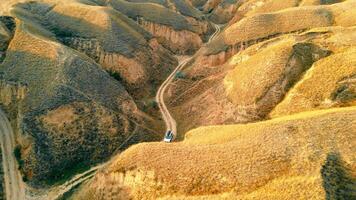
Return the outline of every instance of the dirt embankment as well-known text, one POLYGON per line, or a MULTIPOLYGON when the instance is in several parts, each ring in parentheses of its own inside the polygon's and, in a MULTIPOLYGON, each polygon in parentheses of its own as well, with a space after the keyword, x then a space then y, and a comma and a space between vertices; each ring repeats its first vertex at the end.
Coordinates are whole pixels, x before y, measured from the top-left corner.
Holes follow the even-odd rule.
POLYGON ((326 195, 347 198, 352 196, 353 178, 352 171, 355 167, 353 156, 355 150, 351 148, 352 141, 355 137, 352 125, 355 121, 355 107, 325 111, 305 113, 253 124, 241 125, 203 127, 190 131, 184 141, 175 144, 155 143, 149 143, 136 145, 116 157, 106 169, 98 173, 92 180, 85 184, 73 199, 167 199, 263 199, 267 197, 271 199, 293 199, 297 197, 301 199, 324 199, 326 195), (342 183, 348 183, 341 188, 342 183))
POLYGON ((166 48, 172 51, 173 53, 178 54, 192 54, 200 48, 203 42, 199 35, 195 33, 191 32, 187 30, 177 31, 170 27, 150 22, 149 21, 139 20, 139 24, 146 30, 153 34, 153 36, 157 37, 161 44, 166 48))

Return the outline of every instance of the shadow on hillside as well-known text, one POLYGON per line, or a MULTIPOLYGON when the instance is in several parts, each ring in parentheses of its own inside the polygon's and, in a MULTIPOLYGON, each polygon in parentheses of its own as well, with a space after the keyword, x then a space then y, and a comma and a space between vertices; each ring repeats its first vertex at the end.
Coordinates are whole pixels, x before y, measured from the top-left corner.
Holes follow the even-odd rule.
POLYGON ((326 196, 326 200, 347 200, 356 199, 356 180, 351 171, 348 167, 346 163, 342 160, 341 155, 333 152, 328 154, 324 165, 321 170, 321 174, 323 181, 323 186, 325 190, 326 196))

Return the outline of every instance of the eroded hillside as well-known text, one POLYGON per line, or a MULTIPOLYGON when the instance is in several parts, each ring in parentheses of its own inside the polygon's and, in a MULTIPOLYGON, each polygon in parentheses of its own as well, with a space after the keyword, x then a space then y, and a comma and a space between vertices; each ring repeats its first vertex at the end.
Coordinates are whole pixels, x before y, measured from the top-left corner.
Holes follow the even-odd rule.
POLYGON ((0 51, 0 106, 5 112, 14 130, 15 149, 14 154, 27 188, 26 198, 44 199, 56 196, 75 200, 138 199, 308 199, 355 199, 356 175, 355 139, 356 133, 356 0, 94 0, 4 0, 0 5, 0 51), (158 142, 163 138, 164 125, 175 132, 175 143, 158 142), (85 179, 77 178, 71 180, 56 194, 56 187, 74 175, 84 171, 89 174, 85 179), (86 170, 99 163, 98 170, 86 170), (71 191, 76 186, 71 181, 83 184, 71 191))
POLYGON ((355 50, 356 20, 355 1, 246 1, 191 1, 192 5, 205 12, 209 19, 218 23, 227 23, 221 27, 222 31, 213 41, 202 46, 175 79, 167 92, 167 101, 178 126, 178 136, 182 141, 173 144, 157 143, 146 143, 135 145, 111 160, 108 165, 91 180, 82 186, 72 199, 329 199, 354 199, 356 165, 355 148, 355 98, 356 54, 355 50))
POLYGON ((130 144, 145 141, 159 140, 161 136, 162 124, 153 99, 159 86, 178 63, 174 53, 192 53, 199 48, 211 28, 209 24, 193 6, 178 1, 171 5, 152 4, 126 1, 82 1, 70 0, 64 1, 49 0, 45 1, 7 1, 1 4, 1 12, 9 16, 0 17, 0 69, 3 84, 1 90, 2 106, 15 126, 19 167, 25 180, 33 187, 40 187, 50 185, 92 165, 106 160, 115 152, 127 148, 130 144), (20 83, 26 88, 21 94, 21 98, 17 98, 12 89, 8 89, 7 83, 20 83), (146 10, 158 10, 164 17, 146 10), (179 44, 180 40, 188 43, 179 44), (164 31, 156 32, 159 28, 164 31))
POLYGON ((353 195, 349 193, 354 186, 354 151, 350 148, 355 138, 354 126, 355 122, 355 108, 338 109, 301 114, 269 121, 246 125, 216 126, 199 128, 188 132, 184 141, 175 144, 153 143, 148 143, 136 145, 115 158, 109 166, 95 176, 93 180, 82 187, 82 192, 72 199, 325 199, 325 194, 340 187, 344 186, 339 195, 353 195), (325 168, 332 170, 324 173, 329 173, 342 180, 334 184, 330 182, 328 174, 323 174, 325 168), (339 163, 332 164, 328 163, 332 156, 337 156, 339 163), (323 189, 323 184, 330 184, 330 188, 323 189))

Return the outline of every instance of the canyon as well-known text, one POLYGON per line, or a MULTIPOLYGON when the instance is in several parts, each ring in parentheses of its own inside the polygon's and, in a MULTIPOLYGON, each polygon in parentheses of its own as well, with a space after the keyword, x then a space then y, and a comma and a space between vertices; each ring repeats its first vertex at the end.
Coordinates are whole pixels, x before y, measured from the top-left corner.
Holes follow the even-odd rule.
POLYGON ((356 117, 356 0, 109 0, 1 0, 0 5, 0 133, 1 148, 0 199, 15 200, 96 200, 117 199, 121 200, 226 199, 354 199, 356 183, 355 131, 356 117), (173 135, 172 141, 163 140, 170 131, 173 135))

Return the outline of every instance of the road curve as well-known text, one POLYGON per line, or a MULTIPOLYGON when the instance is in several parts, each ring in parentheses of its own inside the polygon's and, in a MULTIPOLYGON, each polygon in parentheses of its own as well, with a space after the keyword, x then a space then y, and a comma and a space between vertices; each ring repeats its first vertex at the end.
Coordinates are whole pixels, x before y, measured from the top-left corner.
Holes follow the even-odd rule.
MULTIPOLYGON (((26 187, 22 180, 21 174, 18 170, 17 162, 15 157, 13 151, 15 147, 15 143, 13 131, 11 125, 3 111, 0 108, 0 136, 2 153, 4 176, 5 181, 6 197, 7 200, 20 200, 33 199, 33 196, 31 195, 26 198, 25 189, 26 187)), ((158 104, 164 120, 166 125, 167 130, 172 130, 176 138, 177 131, 177 127, 175 119, 171 115, 164 101, 164 94, 169 85, 173 81, 176 74, 179 71, 191 60, 193 56, 180 62, 178 66, 175 69, 163 83, 158 90, 156 97, 156 100, 158 104)), ((57 199, 77 185, 95 175, 95 172, 104 165, 100 165, 92 168, 82 173, 77 175, 73 178, 62 185, 55 187, 48 191, 47 195, 42 196, 42 198, 38 196, 38 199, 57 199)), ((210 38, 208 42, 210 42, 219 34, 220 30, 220 26, 213 24, 213 25, 216 30, 210 38)))
MULTIPOLYGON (((166 90, 169 85, 173 80, 176 73, 180 70, 189 62, 192 57, 190 57, 180 62, 176 69, 174 70, 159 88, 156 97, 156 101, 157 101, 167 128, 167 130, 172 130, 175 134, 177 133, 176 122, 170 113, 164 101, 164 94, 166 90)), ((47 199, 54 200, 62 197, 65 193, 69 191, 74 187, 94 176, 96 171, 101 168, 105 164, 101 164, 103 165, 96 166, 82 173, 77 175, 73 178, 62 185, 54 188, 47 194, 47 199)), ((213 24, 213 25, 216 30, 212 36, 210 37, 209 42, 213 40, 220 32, 220 26, 213 24)))
POLYGON ((15 145, 15 139, 12 127, 4 112, 0 108, 0 136, 2 155, 2 161, 4 174, 5 190, 7 200, 25 200, 25 185, 23 182, 22 177, 18 169, 17 161, 14 154, 15 145))
MULTIPOLYGON (((175 120, 170 113, 165 103, 164 98, 165 91, 172 82, 177 72, 181 70, 193 57, 193 56, 190 57, 180 62, 178 66, 175 69, 168 77, 159 88, 156 97, 156 101, 158 104, 161 114, 166 126, 166 131, 172 130, 175 139, 177 136, 177 125, 175 120)), ((208 42, 209 43, 217 37, 221 30, 220 26, 216 24, 212 24, 215 29, 215 31, 209 39, 208 42)))

